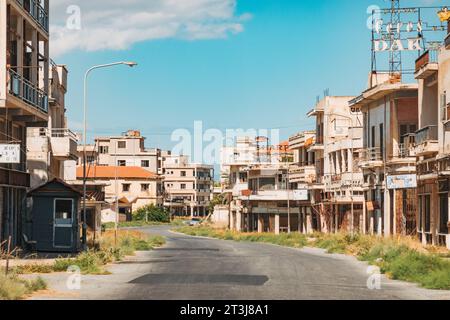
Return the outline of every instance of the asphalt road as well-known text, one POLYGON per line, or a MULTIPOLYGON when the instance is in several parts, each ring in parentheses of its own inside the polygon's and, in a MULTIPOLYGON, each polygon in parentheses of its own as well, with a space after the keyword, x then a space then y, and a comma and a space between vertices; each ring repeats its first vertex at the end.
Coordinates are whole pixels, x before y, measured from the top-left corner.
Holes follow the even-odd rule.
MULTIPOLYGON (((369 277, 367 265, 351 257, 340 255, 330 255, 315 249, 294 249, 256 243, 244 243, 192 237, 173 233, 166 227, 152 227, 141 230, 148 233, 163 235, 167 240, 167 245, 151 252, 141 253, 134 259, 111 267, 112 276, 84 276, 82 282, 82 289, 75 295, 67 295, 67 299, 78 299, 191 300, 243 300, 258 299, 289 300, 330 299, 347 300, 362 299, 366 300, 393 299, 450 299, 450 292, 435 291, 420 289, 412 284, 391 280, 381 277, 381 289, 371 290, 366 286, 369 277)), ((57 279, 49 277, 50 282, 55 290, 64 290, 64 278, 57 279)))

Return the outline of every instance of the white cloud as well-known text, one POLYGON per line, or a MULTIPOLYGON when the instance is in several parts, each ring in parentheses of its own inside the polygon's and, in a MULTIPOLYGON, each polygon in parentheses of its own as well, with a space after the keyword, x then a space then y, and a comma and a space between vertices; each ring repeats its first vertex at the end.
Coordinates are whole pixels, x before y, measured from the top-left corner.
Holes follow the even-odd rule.
POLYGON ((58 56, 74 50, 94 51, 103 50, 125 50, 135 43, 144 41, 169 38, 177 38, 191 40, 225 38, 229 35, 242 32, 244 28, 243 23, 251 17, 250 14, 236 15, 236 0, 92 0, 53 0, 51 4, 51 56, 58 56), (68 8, 74 5, 81 9, 81 30, 67 29, 67 20, 72 17, 67 12, 68 8))

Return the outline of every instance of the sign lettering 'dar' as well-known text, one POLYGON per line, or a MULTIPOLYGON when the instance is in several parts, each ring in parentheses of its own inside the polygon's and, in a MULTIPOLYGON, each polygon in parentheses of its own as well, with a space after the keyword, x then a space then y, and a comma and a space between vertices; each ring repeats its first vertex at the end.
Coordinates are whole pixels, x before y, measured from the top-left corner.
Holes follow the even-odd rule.
POLYGON ((423 40, 422 35, 423 29, 422 22, 420 21, 416 23, 411 22, 405 23, 407 24, 401 22, 395 25, 391 24, 393 23, 384 24, 384 20, 380 19, 374 22, 374 30, 379 39, 374 39, 374 52, 393 51, 423 51, 422 42, 423 40), (411 37, 406 39, 401 39, 401 36, 407 34, 411 35, 413 32, 420 36, 411 37))

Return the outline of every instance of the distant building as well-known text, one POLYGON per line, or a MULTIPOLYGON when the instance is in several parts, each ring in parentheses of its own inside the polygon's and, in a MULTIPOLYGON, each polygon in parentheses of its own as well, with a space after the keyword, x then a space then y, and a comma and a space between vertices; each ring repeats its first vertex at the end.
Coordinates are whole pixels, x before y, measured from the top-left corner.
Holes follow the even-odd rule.
POLYGON ((213 166, 189 163, 189 158, 185 156, 171 156, 166 158, 163 169, 164 185, 165 197, 164 206, 169 209, 172 215, 197 217, 198 216, 206 216, 209 212, 209 206, 214 187, 214 170, 213 166))
MULTIPOLYGON (((162 174, 163 163, 166 157, 170 156, 170 152, 157 149, 149 149, 145 148, 145 139, 138 130, 130 130, 121 136, 99 137, 95 139, 95 145, 89 145, 86 149, 88 165, 103 166, 140 167, 148 171, 158 174, 162 174)), ((80 167, 83 163, 83 146, 78 146, 78 152, 79 160, 78 164, 80 167)))
MULTIPOLYGON (((109 204, 109 208, 102 210, 102 222, 115 222, 117 214, 117 203, 119 207, 120 220, 130 220, 133 212, 142 207, 148 205, 162 206, 163 202, 162 185, 161 177, 141 167, 93 166, 87 168, 87 178, 88 182, 105 183, 105 201, 109 204)), ((83 167, 78 167, 77 172, 77 179, 83 181, 83 167)))

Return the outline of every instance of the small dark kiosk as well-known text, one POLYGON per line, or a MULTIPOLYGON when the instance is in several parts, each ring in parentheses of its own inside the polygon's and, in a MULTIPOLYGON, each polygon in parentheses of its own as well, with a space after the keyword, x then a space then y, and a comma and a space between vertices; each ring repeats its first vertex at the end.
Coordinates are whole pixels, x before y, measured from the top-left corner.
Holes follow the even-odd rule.
POLYGON ((35 243, 35 249, 39 252, 74 253, 79 252, 82 247, 81 244, 80 230, 81 224, 80 205, 81 193, 73 187, 58 179, 55 179, 33 190, 28 193, 29 201, 31 208, 32 232, 32 238, 35 243))

